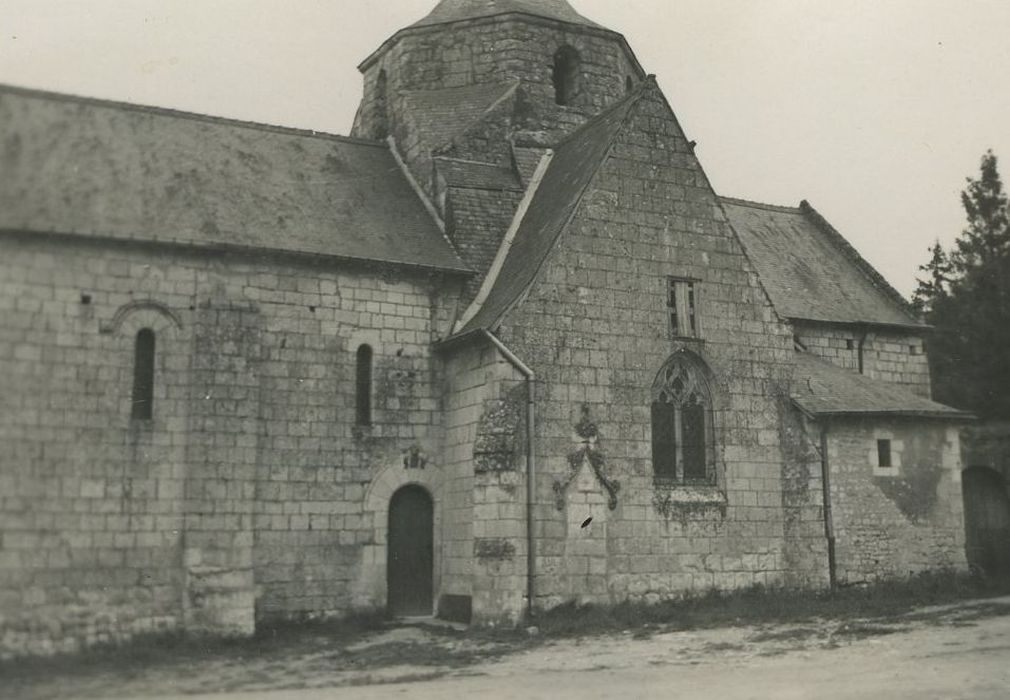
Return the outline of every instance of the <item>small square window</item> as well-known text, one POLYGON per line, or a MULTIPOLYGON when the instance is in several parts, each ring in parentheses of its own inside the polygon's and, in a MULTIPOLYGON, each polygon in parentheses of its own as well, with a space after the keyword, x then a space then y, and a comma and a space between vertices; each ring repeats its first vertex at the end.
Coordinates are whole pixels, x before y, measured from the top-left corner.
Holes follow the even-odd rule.
POLYGON ((877 442, 878 464, 879 467, 889 468, 893 466, 892 464, 891 441, 890 439, 879 439, 877 442))
POLYGON ((910 345, 909 348, 909 354, 915 356, 919 354, 919 350, 918 346, 914 345, 910 345))
POLYGON ((673 337, 688 337, 695 338, 700 337, 700 283, 695 280, 672 278, 668 278, 667 303, 670 327, 673 337))
POLYGON ((855 346, 855 343, 853 339, 846 339, 846 348, 849 350, 853 350, 855 346))

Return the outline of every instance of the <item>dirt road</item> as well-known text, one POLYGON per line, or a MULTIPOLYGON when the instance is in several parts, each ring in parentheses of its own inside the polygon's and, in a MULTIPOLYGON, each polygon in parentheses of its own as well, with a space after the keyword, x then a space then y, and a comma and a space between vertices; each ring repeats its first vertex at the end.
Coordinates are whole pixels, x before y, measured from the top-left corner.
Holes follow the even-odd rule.
POLYGON ((412 627, 373 632, 336 650, 312 643, 295 653, 142 669, 127 674, 119 669, 70 678, 54 677, 16 687, 13 695, 5 694, 0 682, 0 697, 49 698, 137 698, 169 700, 346 700, 406 697, 419 700, 464 697, 488 698, 549 698, 589 700, 600 698, 717 698, 724 700, 757 698, 829 700, 843 698, 989 698, 1010 699, 1010 597, 923 609, 885 619, 811 621, 802 624, 725 627, 692 631, 650 630, 580 639, 540 640, 488 651, 487 641, 464 634, 412 627))
POLYGON ((718 698, 722 700, 815 698, 822 700, 849 698, 927 699, 981 698, 1010 699, 1010 603, 1010 598, 981 604, 922 611, 907 622, 890 625, 851 623, 847 626, 809 627, 743 628, 661 634, 645 639, 622 637, 562 642, 465 669, 466 677, 447 677, 434 680, 348 688, 284 691, 253 695, 208 696, 218 700, 329 700, 337 697, 342 700, 408 697, 415 700, 473 697, 495 700, 537 698, 592 700, 607 698, 718 698))

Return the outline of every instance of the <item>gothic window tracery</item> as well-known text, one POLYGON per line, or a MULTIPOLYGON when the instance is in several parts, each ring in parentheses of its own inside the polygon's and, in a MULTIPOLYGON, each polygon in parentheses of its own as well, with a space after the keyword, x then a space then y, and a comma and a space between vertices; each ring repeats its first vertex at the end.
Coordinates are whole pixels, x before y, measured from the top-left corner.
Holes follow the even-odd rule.
POLYGON ((654 383, 651 410, 652 434, 652 451, 654 478, 657 482, 695 484, 715 484, 715 458, 711 392, 707 369, 700 359, 687 352, 680 352, 668 361, 658 375, 654 383))

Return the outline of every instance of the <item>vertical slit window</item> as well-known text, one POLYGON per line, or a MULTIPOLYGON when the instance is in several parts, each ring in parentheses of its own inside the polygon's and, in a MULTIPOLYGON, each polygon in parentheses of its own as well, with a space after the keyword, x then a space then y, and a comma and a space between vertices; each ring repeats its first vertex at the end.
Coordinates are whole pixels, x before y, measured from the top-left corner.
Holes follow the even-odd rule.
POLYGON ((891 440, 889 439, 881 439, 877 441, 878 461, 878 467, 892 467, 891 440))
POLYGON ((356 359, 356 421, 359 426, 370 426, 372 422, 372 407, 371 398, 372 388, 373 354, 371 346, 362 344, 357 350, 356 359))
POLYGON ((681 335, 680 330, 680 323, 678 315, 677 282, 671 279, 668 284, 668 306, 671 329, 673 335, 677 336, 681 335))
POLYGON ((668 278, 667 306, 671 333, 673 337, 701 337, 700 294, 700 283, 696 281, 674 278, 668 278))
POLYGON ((553 79, 556 103, 563 106, 572 104, 579 91, 580 58, 578 52, 570 46, 563 46, 555 53, 553 68, 553 79))
POLYGON ((140 329, 136 337, 134 359, 134 379, 133 383, 131 417, 135 419, 150 420, 153 416, 153 403, 155 364, 155 334, 150 328, 140 329))

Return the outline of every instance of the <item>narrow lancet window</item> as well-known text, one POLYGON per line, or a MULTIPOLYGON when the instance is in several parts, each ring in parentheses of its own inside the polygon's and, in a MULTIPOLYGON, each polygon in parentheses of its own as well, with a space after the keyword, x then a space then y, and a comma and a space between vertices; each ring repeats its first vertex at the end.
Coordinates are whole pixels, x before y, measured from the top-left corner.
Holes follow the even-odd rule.
POLYGON ((555 53, 553 68, 553 80, 555 91, 555 100, 558 105, 572 105, 579 92, 580 60, 578 52, 570 46, 563 46, 555 53))
POLYGON ((372 422, 372 406, 371 402, 372 386, 372 375, 373 353, 371 346, 365 344, 358 348, 356 358, 356 423, 360 426, 369 426, 372 422))
POLYGON ((150 420, 153 416, 153 402, 155 367, 155 335, 152 329, 144 328, 137 333, 135 344, 134 365, 134 374, 131 415, 132 419, 150 420))

